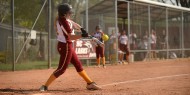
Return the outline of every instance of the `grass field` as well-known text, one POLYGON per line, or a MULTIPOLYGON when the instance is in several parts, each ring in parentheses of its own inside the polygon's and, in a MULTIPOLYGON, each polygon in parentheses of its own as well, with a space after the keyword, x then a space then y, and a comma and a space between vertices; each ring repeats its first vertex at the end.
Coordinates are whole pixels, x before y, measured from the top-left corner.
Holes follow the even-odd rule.
MULTIPOLYGON (((47 61, 35 61, 33 62, 28 62, 20 64, 19 63, 15 65, 16 71, 22 70, 26 70, 41 69, 47 69, 48 68, 48 64, 47 61)), ((0 66, 0 71, 11 71, 13 66, 12 64, 5 64, 1 63, 0 66)), ((56 68, 58 63, 59 62, 52 62, 52 68, 56 68)))
MULTIPOLYGON (((48 62, 46 61, 31 61, 27 62, 23 62, 22 64, 18 63, 15 65, 15 69, 16 71, 27 70, 32 70, 37 69, 35 70, 42 69, 47 69, 48 67, 48 62)), ((12 64, 8 64, 0 63, 0 71, 12 71, 13 64, 12 66, 12 64)), ((58 61, 52 61, 51 64, 51 68, 57 68, 58 64, 58 61)), ((87 66, 86 61, 82 60, 81 60, 83 64, 84 62, 83 66, 87 66)), ((73 67, 74 66, 70 64, 69 67, 73 67)), ((93 65, 95 64, 91 64, 89 65, 93 65)))

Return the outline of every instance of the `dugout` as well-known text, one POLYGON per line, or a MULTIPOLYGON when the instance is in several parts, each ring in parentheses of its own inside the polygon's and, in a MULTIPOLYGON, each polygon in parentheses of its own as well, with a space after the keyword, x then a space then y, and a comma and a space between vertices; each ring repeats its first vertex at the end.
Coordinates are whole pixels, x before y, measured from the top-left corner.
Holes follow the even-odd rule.
MULTIPOLYGON (((189 43, 190 41, 188 38, 190 35, 189 29, 190 27, 190 9, 177 6, 170 5, 148 0, 115 0, 115 2, 110 0, 104 0, 88 8, 88 10, 83 12, 84 16, 83 21, 90 33, 93 33, 90 31, 94 31, 94 25, 101 25, 104 31, 109 35, 113 32, 118 33, 125 29, 129 38, 129 42, 135 40, 129 37, 132 32, 136 33, 135 44, 136 47, 134 49, 130 44, 129 48, 131 53, 134 54, 134 60, 137 61, 148 60, 152 60, 169 59, 172 53, 175 53, 178 58, 189 57, 190 47, 189 43), (150 42, 152 31, 156 32, 156 49, 152 50, 150 42), (147 48, 144 48, 143 43, 143 37, 147 34, 147 48), (89 14, 86 17, 85 14, 89 14), (152 54, 153 51, 155 54, 152 54)), ((106 42, 106 46, 105 53, 107 57, 112 50, 109 52, 110 45, 109 47, 110 42, 106 42)), ((117 55, 117 52, 113 53, 117 55)))

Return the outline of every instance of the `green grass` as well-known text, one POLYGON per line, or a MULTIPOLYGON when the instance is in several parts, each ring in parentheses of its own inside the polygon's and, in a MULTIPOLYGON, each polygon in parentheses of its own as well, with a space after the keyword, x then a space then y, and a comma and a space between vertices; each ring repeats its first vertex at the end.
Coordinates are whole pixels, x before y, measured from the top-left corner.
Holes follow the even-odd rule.
MULTIPOLYGON (((48 67, 48 62, 46 61, 35 61, 33 62, 26 62, 21 64, 19 63, 15 64, 15 69, 16 71, 25 70, 40 69, 47 69, 48 67)), ((0 63, 0 71, 11 71, 13 66, 12 64, 6 64, 0 63)), ((58 62, 52 62, 51 66, 52 68, 56 68, 58 66, 58 62)))
MULTIPOLYGON (((28 61, 24 62, 15 64, 15 71, 30 70, 35 70, 44 69, 48 69, 48 62, 46 61, 28 61)), ((12 71, 13 65, 9 63, 9 64, 0 63, 0 71, 12 71)), ((58 65, 58 61, 52 61, 51 68, 52 68, 56 69, 58 65)), ((81 60, 83 66, 87 66, 86 61, 87 60, 81 60)), ((93 63, 91 62, 92 63, 88 65, 91 66, 95 64, 93 61, 93 63)), ((71 64, 69 64, 69 67, 73 67, 73 65, 71 64)))

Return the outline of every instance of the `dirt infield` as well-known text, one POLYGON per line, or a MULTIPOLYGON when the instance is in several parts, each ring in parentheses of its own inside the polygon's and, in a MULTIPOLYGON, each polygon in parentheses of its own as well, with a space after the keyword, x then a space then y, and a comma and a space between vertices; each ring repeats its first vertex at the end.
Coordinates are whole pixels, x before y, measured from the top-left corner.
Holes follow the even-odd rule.
POLYGON ((39 87, 46 81, 49 76, 55 69, 41 70, 22 71, 10 72, 0 72, 0 95, 190 95, 190 59, 176 59, 174 60, 155 61, 145 62, 137 62, 125 65, 109 65, 106 69, 95 67, 85 67, 85 69, 89 75, 96 83, 100 85, 104 89, 97 91, 90 91, 86 90, 86 83, 82 79, 77 73, 74 68, 68 68, 64 75, 63 75, 57 79, 53 83, 49 88, 49 91, 43 92, 38 91, 39 87))

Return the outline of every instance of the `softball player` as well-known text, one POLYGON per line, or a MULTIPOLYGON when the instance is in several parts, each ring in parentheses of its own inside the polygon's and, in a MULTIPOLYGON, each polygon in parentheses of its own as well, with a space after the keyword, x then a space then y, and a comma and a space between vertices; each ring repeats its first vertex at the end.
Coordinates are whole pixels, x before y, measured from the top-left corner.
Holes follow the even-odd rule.
POLYGON ((120 51, 119 54, 120 52, 119 59, 119 64, 121 61, 124 65, 123 56, 124 56, 123 52, 126 52, 126 58, 127 62, 129 62, 128 59, 129 55, 128 42, 128 38, 124 29, 119 37, 119 47, 120 51))
MULTIPOLYGON (((96 59, 98 67, 100 67, 100 57, 102 59, 103 67, 106 68, 105 63, 104 49, 105 48, 98 45, 96 47, 96 59)), ((101 29, 100 26, 96 26, 95 31, 96 29, 96 31, 93 36, 102 42, 104 42, 102 38, 102 37, 104 34, 101 29)))
POLYGON ((114 60, 115 54, 117 51, 116 44, 117 46, 116 39, 118 38, 115 32, 113 30, 111 36, 110 34, 109 47, 109 60, 110 62, 114 60))
POLYGON ((152 29, 152 33, 150 38, 151 44, 151 50, 155 50, 153 51, 151 51, 151 58, 156 59, 157 57, 156 50, 155 52, 157 39, 155 30, 152 29))
POLYGON ((70 19, 72 13, 71 11, 71 7, 69 4, 65 3, 58 6, 58 17, 56 21, 55 22, 57 33, 57 38, 58 42, 57 49, 60 55, 60 58, 58 68, 54 71, 45 84, 40 87, 40 91, 47 91, 50 84, 57 78, 65 72, 70 62, 73 64, 76 69, 76 70, 79 74, 87 83, 87 84, 86 88, 89 90, 97 90, 101 89, 96 83, 91 80, 83 69, 82 65, 77 56, 72 46, 72 44, 71 40, 75 40, 82 37, 88 37, 88 33, 79 25, 71 20, 70 19), (71 35, 71 34, 74 30, 73 31, 73 26, 77 29, 82 31, 82 35, 71 35))

